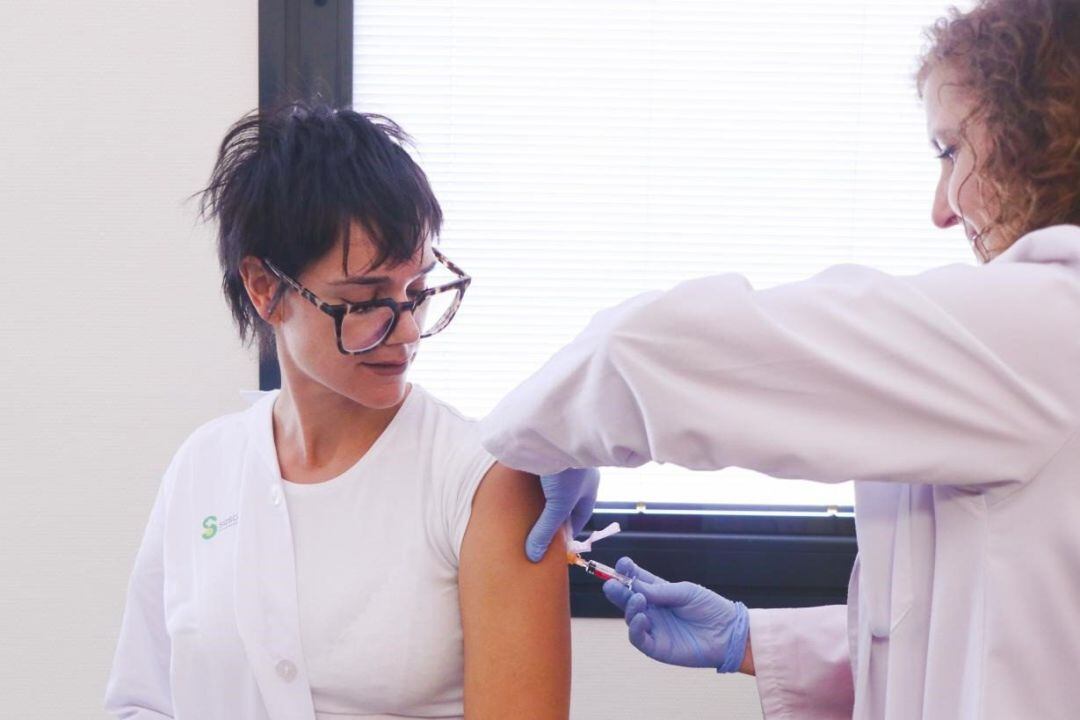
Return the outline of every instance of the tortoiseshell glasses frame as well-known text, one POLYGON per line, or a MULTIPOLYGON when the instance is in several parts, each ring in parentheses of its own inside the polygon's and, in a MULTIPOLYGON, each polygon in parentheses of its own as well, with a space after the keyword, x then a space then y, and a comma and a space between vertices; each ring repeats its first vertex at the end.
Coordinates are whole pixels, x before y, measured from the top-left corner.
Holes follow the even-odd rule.
POLYGON ((281 270, 269 259, 263 258, 262 262, 269 271, 321 311, 334 319, 337 348, 344 355, 360 355, 373 351, 383 344, 396 328, 402 312, 414 312, 422 304, 437 295, 450 292, 456 293, 451 304, 434 326, 421 333, 421 338, 431 337, 446 328, 459 309, 465 291, 470 285, 472 278, 449 260, 436 249, 432 249, 437 261, 458 277, 452 282, 422 290, 411 300, 402 303, 388 297, 356 303, 330 304, 321 299, 313 292, 281 270), (393 312, 393 316, 376 340, 366 347, 358 349, 347 349, 342 338, 342 327, 348 315, 369 312, 380 308, 386 308, 393 312))

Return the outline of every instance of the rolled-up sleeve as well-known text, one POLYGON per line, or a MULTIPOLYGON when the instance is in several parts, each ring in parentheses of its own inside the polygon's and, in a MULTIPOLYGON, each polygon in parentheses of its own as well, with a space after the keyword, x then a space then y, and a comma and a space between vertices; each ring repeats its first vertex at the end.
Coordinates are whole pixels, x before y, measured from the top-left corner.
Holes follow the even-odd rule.
POLYGON ((847 626, 847 607, 842 605, 791 609, 756 609, 750 611, 750 636, 758 688, 765 720, 849 720, 852 716, 854 700, 853 676, 850 660, 847 626))

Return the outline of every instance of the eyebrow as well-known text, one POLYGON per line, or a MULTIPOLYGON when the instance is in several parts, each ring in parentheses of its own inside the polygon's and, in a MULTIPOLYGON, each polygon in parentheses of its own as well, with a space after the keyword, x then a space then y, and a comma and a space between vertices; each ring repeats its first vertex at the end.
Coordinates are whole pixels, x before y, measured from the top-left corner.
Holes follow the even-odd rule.
MULTIPOLYGON (((363 286, 378 285, 386 283, 390 281, 389 276, 360 275, 358 276, 352 276, 339 280, 330 281, 330 284, 335 286, 346 285, 358 285, 363 286)), ((434 261, 426 267, 422 269, 418 275, 413 278, 428 274, 436 267, 438 261, 434 261)))

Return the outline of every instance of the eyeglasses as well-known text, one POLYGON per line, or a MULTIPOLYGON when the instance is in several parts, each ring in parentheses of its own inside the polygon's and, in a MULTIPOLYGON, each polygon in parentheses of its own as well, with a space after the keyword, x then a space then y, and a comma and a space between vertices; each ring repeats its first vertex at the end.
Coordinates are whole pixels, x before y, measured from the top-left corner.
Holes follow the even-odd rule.
POLYGON ((443 330, 451 321, 459 308, 465 291, 471 282, 471 278, 438 251, 433 250, 437 261, 458 277, 454 281, 434 287, 422 289, 411 301, 399 302, 388 297, 357 303, 330 304, 322 300, 311 291, 276 267, 270 260, 263 258, 264 267, 320 310, 334 319, 338 351, 347 355, 359 355, 377 349, 393 332, 403 311, 411 312, 420 330, 420 338, 427 338, 443 330))

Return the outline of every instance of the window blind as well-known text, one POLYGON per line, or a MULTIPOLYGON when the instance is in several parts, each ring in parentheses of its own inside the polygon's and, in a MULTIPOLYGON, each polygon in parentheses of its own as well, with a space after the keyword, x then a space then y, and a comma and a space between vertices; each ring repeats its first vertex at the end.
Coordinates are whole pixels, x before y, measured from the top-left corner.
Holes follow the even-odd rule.
MULTIPOLYGON (((355 6, 354 107, 390 116, 408 131, 447 216, 441 248, 475 279, 450 329, 423 344, 411 378, 467 414, 480 417, 581 329, 595 312, 633 295, 706 274, 740 272, 759 288, 805 278, 835 263, 854 262, 905 275, 952 262, 974 263, 961 230, 938 231, 929 221, 937 170, 912 78, 923 29, 944 11, 940 0, 775 0, 771 2, 590 0, 525 3, 478 0, 358 0, 355 6)), ((638 470, 606 470, 600 500, 735 505, 850 506, 851 486, 771 479, 736 467, 715 474, 653 464, 638 470)))

